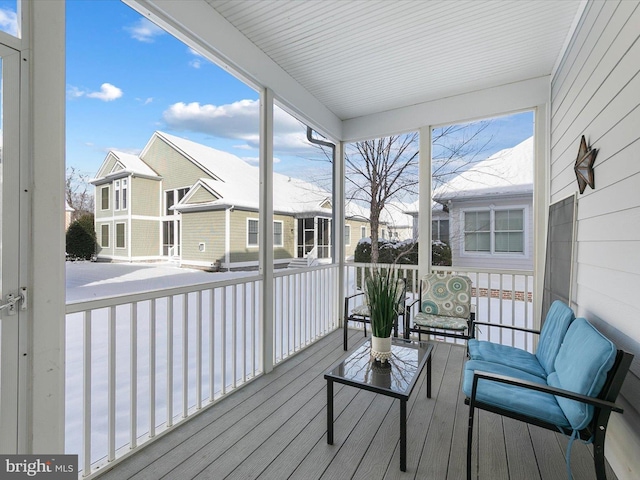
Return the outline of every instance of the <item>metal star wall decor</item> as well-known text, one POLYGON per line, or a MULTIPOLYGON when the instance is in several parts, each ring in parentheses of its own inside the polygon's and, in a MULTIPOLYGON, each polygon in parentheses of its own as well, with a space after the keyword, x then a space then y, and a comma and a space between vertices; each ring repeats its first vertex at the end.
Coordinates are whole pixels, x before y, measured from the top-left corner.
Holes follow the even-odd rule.
POLYGON ((582 137, 578 154, 575 164, 574 169, 578 183, 580 195, 583 193, 588 184, 594 190, 594 173, 593 166, 597 153, 597 149, 592 149, 587 146, 587 144, 584 134, 582 137))

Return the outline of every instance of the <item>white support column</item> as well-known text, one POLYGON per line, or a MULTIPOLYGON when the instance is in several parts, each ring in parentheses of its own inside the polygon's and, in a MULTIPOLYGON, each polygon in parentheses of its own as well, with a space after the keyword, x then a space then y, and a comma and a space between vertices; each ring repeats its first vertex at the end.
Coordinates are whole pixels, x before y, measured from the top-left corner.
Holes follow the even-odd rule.
POLYGON ((64 358, 65 312, 64 214, 65 154, 65 2, 61 0, 42 2, 28 2, 29 12, 28 38, 31 58, 23 63, 28 65, 28 96, 28 128, 25 135, 32 151, 22 151, 21 160, 26 163, 32 158, 30 185, 21 189, 27 195, 32 195, 31 217, 28 212, 21 216, 26 221, 31 218, 27 253, 29 276, 28 284, 31 301, 29 307, 30 325, 30 352, 31 372, 27 373, 29 399, 22 405, 27 411, 27 439, 19 439, 20 447, 25 446, 28 453, 62 453, 64 448, 65 382, 64 358))
POLYGON ((333 223, 335 227, 336 236, 334 239, 334 258, 338 266, 337 290, 335 298, 339 300, 335 307, 337 310, 336 314, 340 321, 340 326, 344 320, 341 306, 344 295, 345 271, 345 237, 344 233, 345 217, 345 173, 344 150, 344 142, 337 142, 335 149, 335 159, 333 167, 333 184, 335 203, 334 201, 333 223))
POLYGON ((231 243, 230 234, 230 219, 231 209, 226 207, 225 212, 225 250, 224 259, 227 269, 231 269, 230 262, 230 248, 231 243))
POLYGON ((420 278, 431 271, 431 236, 432 196, 431 192, 432 188, 432 173, 431 160, 432 130, 430 126, 426 126, 419 129, 419 192, 418 215, 419 225, 418 230, 419 234, 418 267, 418 274, 420 278))
POLYGON ((550 120, 548 113, 548 104, 537 106, 535 111, 534 126, 534 187, 533 198, 534 232, 534 284, 533 288, 534 295, 533 316, 534 328, 541 328, 542 296, 544 284, 544 277, 546 246, 550 182, 549 174, 550 150, 549 144, 550 120))
POLYGON ((266 88, 261 91, 260 102, 260 190, 259 233, 259 270, 262 277, 262 297, 261 301, 262 309, 262 350, 261 355, 264 373, 269 373, 273 368, 273 351, 274 289, 273 264, 274 260, 273 249, 273 92, 266 88))

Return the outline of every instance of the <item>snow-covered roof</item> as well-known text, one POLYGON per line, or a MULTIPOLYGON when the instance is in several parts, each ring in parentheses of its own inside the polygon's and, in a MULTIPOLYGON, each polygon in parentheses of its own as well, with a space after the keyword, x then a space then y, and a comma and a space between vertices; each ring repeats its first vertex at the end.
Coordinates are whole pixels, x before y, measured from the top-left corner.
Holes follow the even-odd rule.
POLYGON ((95 184, 104 182, 106 180, 114 177, 118 178, 127 175, 135 175, 144 176, 152 178, 160 178, 157 173, 136 155, 115 150, 110 150, 98 171, 96 178, 90 180, 90 182, 95 184), (110 158, 115 158, 115 163, 110 171, 105 170, 110 158))
POLYGON ((409 208, 409 204, 397 201, 395 202, 388 202, 385 207, 385 210, 381 213, 382 220, 390 226, 397 228, 412 228, 413 224, 413 217, 406 213, 409 208))
POLYGON ((483 196, 493 195, 526 194, 533 192, 533 136, 514 147, 502 150, 496 153, 453 178, 439 187, 434 191, 433 198, 439 202, 450 200, 468 199, 483 196))
MULTIPOLYGON (((219 198, 206 203, 197 204, 199 208, 217 206, 234 206, 240 208, 259 209, 259 168, 249 164, 235 155, 182 138, 162 132, 154 133, 168 142, 210 174, 212 178, 201 178, 200 182, 207 186, 209 191, 214 192, 219 198)), ((273 207, 275 212, 294 214, 312 213, 330 216, 331 210, 322 206, 331 198, 331 193, 316 185, 303 180, 273 172, 273 207)), ((345 207, 346 217, 356 217, 369 218, 368 210, 350 202, 345 207)), ((188 209, 190 196, 186 196, 177 209, 188 209)))

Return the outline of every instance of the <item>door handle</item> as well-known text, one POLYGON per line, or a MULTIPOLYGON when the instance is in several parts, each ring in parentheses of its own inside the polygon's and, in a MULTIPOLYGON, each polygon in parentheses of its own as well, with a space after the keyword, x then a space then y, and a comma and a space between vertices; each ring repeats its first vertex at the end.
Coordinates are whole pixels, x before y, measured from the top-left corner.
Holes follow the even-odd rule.
POLYGON ((17 308, 16 304, 21 302, 20 306, 20 310, 27 310, 27 291, 26 287, 21 287, 19 293, 15 294, 14 293, 10 293, 5 296, 5 303, 0 304, 0 311, 5 310, 9 316, 17 314, 17 308))

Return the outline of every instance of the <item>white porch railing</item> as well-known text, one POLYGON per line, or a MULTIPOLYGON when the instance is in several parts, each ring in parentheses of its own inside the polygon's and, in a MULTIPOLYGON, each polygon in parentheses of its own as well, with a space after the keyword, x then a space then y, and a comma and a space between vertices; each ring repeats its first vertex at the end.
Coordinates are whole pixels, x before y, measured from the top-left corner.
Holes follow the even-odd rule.
MULTIPOLYGON (((236 279, 67 304, 66 312, 66 452, 79 454, 79 467, 85 477, 135 450, 140 445, 191 416, 262 372, 261 347, 262 343, 260 298, 261 276, 244 277, 236 279)), ((302 270, 282 270, 274 274, 274 365, 338 327, 337 266, 328 265, 302 270)))
MULTIPOLYGON (((256 275, 215 282, 67 304, 66 367, 67 453, 78 453, 83 476, 87 476, 108 465, 135 452, 137 447, 176 425, 262 373, 261 277, 256 275)), ((338 327, 343 297, 337 290, 338 265, 323 265, 305 269, 279 270, 274 273, 273 363, 277 364, 338 327)), ((474 282, 474 302, 477 307, 477 319, 532 327, 531 288, 533 281, 531 272, 513 272, 464 269, 474 282)), ((480 337, 532 349, 531 337, 515 334, 506 336, 490 329, 481 329, 480 337)), ((347 294, 354 293, 364 270, 373 265, 349 264, 345 272, 347 294)), ((403 276, 407 277, 410 295, 418 291, 417 266, 399 266, 403 276)))
MULTIPOLYGON (((506 325, 533 329, 533 271, 461 268, 434 266, 433 271, 453 272, 468 276, 473 283, 472 302, 476 309, 476 320, 481 321, 489 321, 506 325)), ((477 338, 518 347, 532 352, 534 348, 534 334, 498 328, 481 326, 477 331, 477 338)), ((350 295, 360 290, 360 281, 365 271, 378 267, 388 267, 388 265, 360 264, 348 264, 346 271, 346 294, 350 295)), ((408 294, 412 299, 417 298, 420 282, 417 265, 403 265, 399 264, 394 266, 398 271, 400 276, 406 278, 408 294)), ((443 337, 438 340, 453 342, 453 339, 443 337)))

